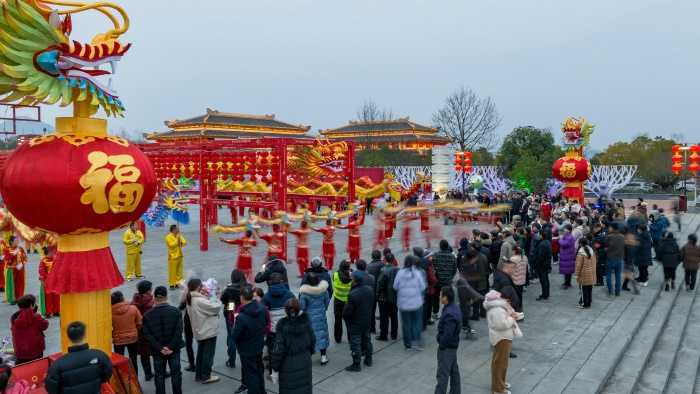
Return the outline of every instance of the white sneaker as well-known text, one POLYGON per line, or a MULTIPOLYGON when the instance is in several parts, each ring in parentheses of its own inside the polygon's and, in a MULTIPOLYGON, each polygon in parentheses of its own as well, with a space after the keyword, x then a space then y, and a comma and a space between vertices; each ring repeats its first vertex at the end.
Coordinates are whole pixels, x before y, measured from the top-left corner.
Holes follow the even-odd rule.
POLYGON ((647 287, 648 286, 648 282, 642 282, 641 284, 643 287, 647 287))
POLYGON ((322 355, 321 358, 321 365, 326 365, 329 361, 327 355, 322 355))
POLYGON ((512 387, 510 383, 506 382, 505 384, 505 388, 509 390, 512 387))
POLYGON ((204 381, 201 382, 204 384, 208 384, 217 382, 220 380, 219 376, 215 375, 210 375, 210 378, 204 381))

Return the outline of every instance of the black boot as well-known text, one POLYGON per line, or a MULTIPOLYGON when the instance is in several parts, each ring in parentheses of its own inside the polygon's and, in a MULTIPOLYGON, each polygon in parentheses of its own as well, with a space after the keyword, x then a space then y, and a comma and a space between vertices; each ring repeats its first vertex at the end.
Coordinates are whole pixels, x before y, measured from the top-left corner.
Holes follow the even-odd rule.
POLYGON ((352 355, 353 361, 352 365, 349 366, 345 368, 346 371, 353 372, 360 372, 361 370, 360 361, 361 363, 361 358, 360 354, 357 354, 353 353, 352 355))
POLYGON ((671 288, 674 289, 675 289, 675 280, 672 280, 671 283, 671 288))
POLYGON ((364 361, 364 365, 368 367, 371 367, 372 365, 372 354, 369 354, 365 356, 364 361))

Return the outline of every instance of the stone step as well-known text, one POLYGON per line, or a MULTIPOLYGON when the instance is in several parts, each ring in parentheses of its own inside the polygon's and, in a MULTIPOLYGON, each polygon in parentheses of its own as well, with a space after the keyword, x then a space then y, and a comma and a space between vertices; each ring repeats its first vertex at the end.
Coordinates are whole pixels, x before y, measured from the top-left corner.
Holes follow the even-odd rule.
POLYGON ((596 323, 587 328, 566 354, 534 388, 533 393, 552 393, 556 392, 577 393, 598 393, 623 353, 636 330, 657 300, 663 277, 662 270, 657 266, 652 266, 650 270, 650 286, 642 289, 641 295, 634 296, 625 292, 621 298, 614 301, 603 313, 611 315, 610 319, 597 319, 597 321, 612 321, 612 323, 603 325, 596 323))
POLYGON ((693 296, 693 301, 691 305, 688 319, 679 346, 675 355, 674 365, 672 369, 664 392, 669 394, 676 393, 692 393, 696 384, 696 379, 698 379, 698 370, 700 363, 700 330, 697 329, 700 327, 700 305, 698 302, 697 292, 693 296))
POLYGON ((638 381, 672 309, 679 290, 678 288, 669 292, 662 291, 663 283, 663 269, 659 267, 657 271, 660 277, 649 285, 658 288, 658 298, 649 312, 643 319, 640 325, 636 330, 631 330, 632 338, 621 357, 615 364, 611 374, 603 386, 602 393, 607 394, 624 394, 634 392, 635 385, 638 381))
POLYGON ((692 304, 695 296, 695 292, 689 293, 684 290, 680 290, 673 307, 650 355, 644 369, 636 383, 635 392, 642 393, 662 393, 668 382, 675 361, 678 348, 682 339, 685 328, 687 324, 692 304))

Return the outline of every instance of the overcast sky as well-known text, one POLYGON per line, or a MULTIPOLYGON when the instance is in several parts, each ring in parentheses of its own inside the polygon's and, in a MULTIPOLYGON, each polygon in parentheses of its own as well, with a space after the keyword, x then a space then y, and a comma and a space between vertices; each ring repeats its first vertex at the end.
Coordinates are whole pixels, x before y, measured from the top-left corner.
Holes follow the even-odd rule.
MULTIPOLYGON (((123 39, 134 44, 121 63, 114 83, 127 107, 127 118, 110 121, 112 130, 165 131, 164 120, 200 115, 208 106, 222 111, 277 115, 280 120, 311 125, 313 130, 337 127, 351 119, 362 102, 369 98, 401 115, 427 125, 445 97, 461 85, 471 87, 480 95, 493 97, 504 120, 498 132, 503 136, 519 124, 553 128, 557 138, 559 125, 567 115, 584 116, 597 126, 591 146, 600 150, 610 143, 646 132, 653 135, 683 134, 688 140, 700 140, 697 122, 700 99, 700 0, 600 0, 578 1, 546 0, 348 0, 226 0, 121 0, 132 19, 131 29, 123 39)), ((101 18, 75 17, 73 38, 84 39, 105 26, 101 18)), ((59 109, 47 109, 47 120, 60 113, 59 109)))

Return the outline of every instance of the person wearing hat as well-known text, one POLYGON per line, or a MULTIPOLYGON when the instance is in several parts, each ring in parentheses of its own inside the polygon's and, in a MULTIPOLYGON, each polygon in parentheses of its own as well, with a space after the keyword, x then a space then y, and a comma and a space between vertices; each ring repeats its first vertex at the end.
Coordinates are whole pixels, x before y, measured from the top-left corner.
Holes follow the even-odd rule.
POLYGON ((327 317, 327 311, 330 300, 330 295, 327 291, 330 285, 328 281, 324 279, 322 281, 318 274, 311 272, 305 277, 307 283, 302 284, 299 290, 299 304, 301 309, 309 318, 315 337, 315 351, 319 351, 321 355, 321 365, 325 365, 329 362, 326 351, 329 345, 329 333, 327 317))
POLYGON ((353 363, 345 369, 350 372, 359 372, 361 369, 360 363, 363 355, 365 367, 372 367, 372 355, 373 351, 370 333, 370 319, 375 319, 371 314, 374 301, 374 295, 371 287, 367 285, 366 278, 367 274, 363 271, 356 271, 351 274, 352 280, 351 289, 346 303, 343 310, 343 318, 348 328, 350 346, 353 363))
POLYGON ((332 299, 333 293, 333 289, 331 275, 328 271, 324 266, 321 257, 315 256, 311 261, 310 267, 305 272, 301 282, 301 285, 309 284, 309 277, 312 273, 318 276, 320 281, 325 280, 329 285, 327 291, 330 298, 332 299))
POLYGON ((156 394, 165 394, 166 363, 169 366, 172 390, 172 394, 182 394, 182 382, 180 360, 180 350, 184 344, 182 339, 183 331, 183 323, 179 309, 168 303, 166 286, 157 286, 154 292, 155 306, 144 315, 142 333, 148 344, 153 355, 153 364, 155 375, 155 382, 156 394))

